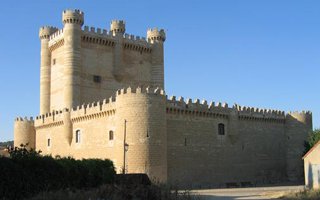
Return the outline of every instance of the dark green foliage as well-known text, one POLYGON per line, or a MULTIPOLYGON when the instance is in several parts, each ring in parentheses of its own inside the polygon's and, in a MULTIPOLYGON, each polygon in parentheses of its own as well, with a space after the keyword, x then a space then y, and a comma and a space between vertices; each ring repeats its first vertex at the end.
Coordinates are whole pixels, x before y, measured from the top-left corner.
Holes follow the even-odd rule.
POLYGON ((307 153, 320 139, 320 129, 316 129, 311 133, 309 134, 308 141, 305 142, 305 153, 307 153))
POLYGON ((73 189, 92 188, 104 184, 113 182, 115 174, 113 163, 108 160, 89 159, 85 160, 77 160, 70 158, 62 158, 58 157, 54 159, 50 156, 41 156, 39 152, 32 150, 27 150, 26 145, 22 145, 21 148, 16 148, 9 150, 10 158, 0 157, 0 199, 21 199, 32 196, 40 192, 51 191, 68 188, 73 189))
POLYGON ((99 187, 86 190, 70 190, 66 189, 64 190, 44 192, 37 195, 27 200, 61 200, 59 199, 68 200, 124 200, 200 200, 200 197, 187 191, 183 191, 173 190, 169 188, 164 185, 157 185, 153 184, 149 185, 139 184, 135 184, 133 188, 131 184, 110 184, 106 185, 103 185, 99 187))
POLYGON ((5 142, 0 142, 0 147, 1 147, 13 146, 13 141, 9 141, 5 142))

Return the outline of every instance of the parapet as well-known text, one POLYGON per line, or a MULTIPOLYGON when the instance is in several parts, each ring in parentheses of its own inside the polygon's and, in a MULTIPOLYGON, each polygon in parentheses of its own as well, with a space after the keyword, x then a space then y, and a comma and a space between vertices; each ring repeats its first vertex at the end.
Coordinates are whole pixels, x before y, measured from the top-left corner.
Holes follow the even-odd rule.
POLYGON ((117 89, 116 95, 117 97, 121 95, 130 94, 151 94, 156 95, 165 96, 165 91, 159 87, 155 88, 149 86, 145 87, 139 87, 141 86, 134 88, 129 87, 118 90, 117 89))
POLYGON ((39 35, 40 39, 49 39, 52 34, 58 31, 58 28, 50 26, 44 26, 40 28, 39 31, 39 35))
POLYGON ((167 112, 177 114, 185 114, 199 116, 219 116, 223 117, 230 113, 231 109, 228 105, 227 103, 223 103, 219 102, 218 103, 212 102, 208 103, 208 101, 206 100, 195 99, 193 100, 189 98, 185 99, 184 97, 180 97, 176 98, 176 96, 171 96, 167 101, 167 112))
POLYGON ((294 111, 292 112, 288 112, 287 117, 287 119, 292 119, 290 120, 298 121, 307 125, 312 129, 312 112, 310 111, 304 111, 300 112, 298 111, 294 111))
POLYGON ((63 24, 69 23, 73 24, 77 24, 82 26, 84 23, 84 14, 81 10, 77 10, 77 9, 75 10, 64 10, 62 14, 62 20, 63 24))
POLYGON ((258 119, 262 119, 260 118, 267 119, 277 119, 284 120, 285 118, 285 113, 284 111, 269 109, 265 109, 250 107, 236 105, 235 103, 234 107, 238 112, 239 113, 239 117, 243 119, 254 119, 252 118, 258 119))
POLYGON ((160 41, 164 42, 166 38, 166 35, 164 30, 162 29, 158 30, 158 28, 154 28, 152 29, 148 29, 147 32, 147 36, 148 40, 155 41, 160 41))
POLYGON ((110 32, 111 30, 114 34, 121 33, 119 34, 124 34, 126 29, 125 28, 125 21, 121 20, 112 20, 110 26, 110 32))
POLYGON ((28 118, 28 117, 21 118, 23 117, 18 117, 15 119, 15 122, 17 122, 29 123, 33 124, 34 122, 34 121, 32 117, 28 118))

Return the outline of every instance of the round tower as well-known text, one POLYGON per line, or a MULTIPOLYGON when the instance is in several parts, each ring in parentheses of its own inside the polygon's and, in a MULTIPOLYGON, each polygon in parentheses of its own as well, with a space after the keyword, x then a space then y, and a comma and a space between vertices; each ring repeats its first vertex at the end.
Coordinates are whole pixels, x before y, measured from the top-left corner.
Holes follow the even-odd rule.
POLYGON ((302 112, 291 112, 286 115, 285 130, 287 145, 286 143, 287 149, 286 153, 287 169, 287 174, 289 181, 302 183, 304 179, 303 162, 302 157, 304 153, 305 149, 304 143, 307 139, 313 128, 312 121, 312 113, 308 111, 304 111, 302 112))
POLYGON ((30 119, 24 118, 18 118, 15 120, 14 127, 14 146, 16 147, 20 147, 21 144, 25 145, 28 144, 27 149, 35 149, 35 134, 34 121, 31 117, 30 119))
POLYGON ((164 42, 166 38, 166 35, 163 29, 159 30, 156 28, 152 29, 147 30, 147 36, 148 42, 149 40, 152 45, 152 69, 151 73, 152 81, 154 85, 159 87, 164 88, 164 42))
POLYGON ((116 159, 115 161, 118 172, 135 173, 144 173, 148 174, 149 178, 163 182, 167 181, 167 144, 166 121, 166 98, 163 90, 159 89, 140 89, 142 88, 133 89, 129 88, 125 90, 124 89, 117 91, 116 102, 116 159))
POLYGON ((57 28, 49 26, 45 26, 40 28, 39 32, 39 36, 41 43, 41 49, 40 80, 40 114, 44 114, 50 112, 50 96, 51 70, 51 53, 49 50, 49 44, 48 46, 50 35, 59 30, 57 28))
POLYGON ((64 81, 65 79, 64 86, 64 108, 71 108, 80 105, 80 83, 81 61, 81 32, 82 32, 81 28, 84 22, 84 13, 79 10, 65 10, 62 15, 62 19, 64 26, 63 30, 64 32, 64 81))
POLYGON ((114 32, 113 33, 113 35, 122 35, 124 34, 126 29, 125 28, 125 21, 121 20, 112 20, 110 26, 110 31, 114 32))

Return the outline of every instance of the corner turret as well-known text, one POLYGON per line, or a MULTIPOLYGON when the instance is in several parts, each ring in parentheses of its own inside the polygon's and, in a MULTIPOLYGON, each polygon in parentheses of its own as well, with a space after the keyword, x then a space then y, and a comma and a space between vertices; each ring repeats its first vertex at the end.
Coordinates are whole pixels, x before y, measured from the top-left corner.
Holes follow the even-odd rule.
POLYGON ((166 38, 165 30, 161 29, 155 28, 153 29, 148 29, 147 33, 147 37, 148 41, 152 44, 152 70, 151 68, 152 80, 153 84, 157 87, 164 88, 164 42, 166 38))
POLYGON ((152 43, 157 42, 164 42, 166 39, 166 35, 164 29, 162 29, 158 30, 158 28, 154 28, 152 29, 148 29, 147 31, 147 35, 148 41, 149 39, 152 43))
POLYGON ((124 34, 126 29, 125 28, 125 21, 121 20, 112 20, 110 26, 110 31, 114 32, 113 33, 113 35, 122 35, 124 34))
POLYGON ((146 173, 152 179, 162 182, 166 182, 167 178, 167 149, 166 98, 164 90, 157 88, 130 88, 118 90, 116 97, 116 129, 118 133, 117 139, 120 141, 125 141, 125 143, 120 142, 116 144, 115 151, 116 159, 115 166, 119 171, 124 170, 129 173, 146 173), (126 152, 124 144, 127 145, 128 149, 126 152))
POLYGON ((44 26, 40 28, 39 31, 39 38, 42 39, 49 39, 50 35, 56 32, 57 30, 58 32, 58 28, 50 26, 44 26))
POLYGON ((64 103, 63 108, 71 108, 76 106, 80 104, 80 84, 81 80, 80 76, 81 68, 81 38, 82 32, 81 27, 84 22, 84 13, 79 10, 65 10, 62 14, 62 19, 64 26, 63 30, 64 34, 64 51, 65 49, 64 58, 64 87, 65 85, 64 92, 64 103))
POLYGON ((77 24, 81 26, 84 24, 84 13, 80 10, 74 9, 76 10, 64 10, 62 14, 62 21, 64 25, 68 23, 75 24, 77 24))
POLYGON ((51 35, 57 31, 58 31, 58 28, 49 26, 44 26, 39 29, 39 37, 41 41, 41 49, 40 80, 40 114, 44 114, 48 112, 50 112, 50 90, 51 68, 51 53, 49 50, 49 40, 51 35))
POLYGON ((20 147, 21 144, 25 145, 28 144, 27 149, 35 149, 35 131, 34 122, 33 118, 27 119, 29 118, 25 118, 17 117, 14 123, 14 146, 16 147, 20 147))
POLYGON ((303 163, 302 158, 305 149, 304 145, 304 141, 306 141, 310 132, 311 134, 312 128, 312 113, 309 111, 303 111, 301 112, 289 112, 286 116, 286 126, 285 132, 287 139, 287 149, 286 153, 287 167, 287 174, 289 181, 297 182, 298 183, 302 183, 304 178, 303 173, 304 173, 303 168, 303 163))

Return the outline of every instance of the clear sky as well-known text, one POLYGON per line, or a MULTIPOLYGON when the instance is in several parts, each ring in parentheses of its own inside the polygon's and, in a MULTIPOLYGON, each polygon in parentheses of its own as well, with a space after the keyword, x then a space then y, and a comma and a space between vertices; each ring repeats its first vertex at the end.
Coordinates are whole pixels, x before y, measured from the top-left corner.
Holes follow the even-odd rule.
POLYGON ((131 0, 111 1, 102 0, 98 1, 79 1, 45 0, 19 1, 9 0, 1 1, 0 8, 0 92, 0 141, 13 140, 13 121, 16 116, 36 116, 39 111, 39 96, 40 42, 38 36, 39 27, 43 25, 50 25, 62 28, 61 14, 64 9, 71 8, 79 8, 85 12, 85 25, 109 29, 111 19, 125 19, 127 32, 136 35, 145 36, 147 28, 152 27, 164 28, 167 33, 167 39, 165 43, 165 88, 168 95, 172 95, 203 99, 247 106, 278 109, 286 111, 295 110, 309 110, 313 112, 314 128, 320 127, 320 95, 319 91, 320 77, 320 0, 227 0, 189 1, 157 0, 135 1, 131 0))

